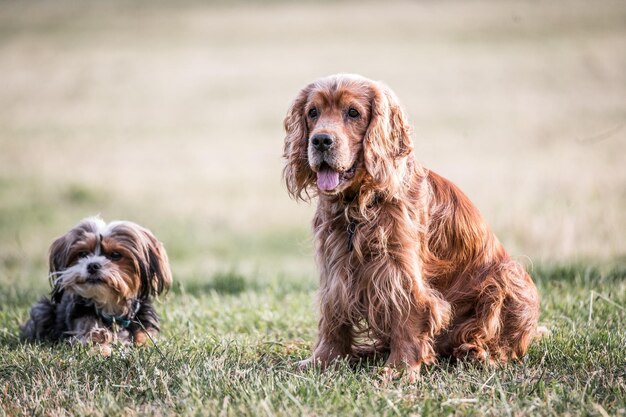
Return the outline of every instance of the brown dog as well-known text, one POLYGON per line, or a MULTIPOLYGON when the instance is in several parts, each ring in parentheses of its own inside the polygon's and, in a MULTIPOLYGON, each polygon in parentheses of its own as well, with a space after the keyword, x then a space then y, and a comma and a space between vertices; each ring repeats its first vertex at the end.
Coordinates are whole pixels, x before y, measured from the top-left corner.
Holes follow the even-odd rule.
POLYGON ((535 285, 523 267, 511 259, 469 199, 454 184, 415 162, 409 124, 393 92, 383 84, 354 75, 335 75, 312 82, 299 93, 285 119, 284 176, 289 193, 296 199, 308 200, 310 195, 318 196, 318 207, 313 222, 317 260, 321 274, 319 300, 320 306, 319 337, 311 358, 300 363, 302 367, 315 362, 323 367, 339 357, 357 357, 365 352, 388 352, 388 375, 398 368, 407 370, 412 379, 422 363, 433 363, 438 355, 487 361, 505 361, 522 357, 537 330, 539 299, 535 285))

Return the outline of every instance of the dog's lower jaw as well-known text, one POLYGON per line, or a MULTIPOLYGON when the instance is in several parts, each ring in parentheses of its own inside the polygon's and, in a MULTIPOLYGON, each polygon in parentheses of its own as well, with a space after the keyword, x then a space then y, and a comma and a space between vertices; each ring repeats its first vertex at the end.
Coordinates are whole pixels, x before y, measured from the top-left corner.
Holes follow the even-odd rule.
POLYGON ((335 196, 343 193, 352 186, 353 180, 359 164, 359 160, 357 158, 348 169, 339 168, 337 170, 325 162, 323 162, 319 165, 315 166, 311 165, 311 168, 320 181, 320 172, 330 170, 336 173, 337 177, 338 177, 336 186, 330 189, 317 183, 317 188, 320 195, 329 196, 335 196))

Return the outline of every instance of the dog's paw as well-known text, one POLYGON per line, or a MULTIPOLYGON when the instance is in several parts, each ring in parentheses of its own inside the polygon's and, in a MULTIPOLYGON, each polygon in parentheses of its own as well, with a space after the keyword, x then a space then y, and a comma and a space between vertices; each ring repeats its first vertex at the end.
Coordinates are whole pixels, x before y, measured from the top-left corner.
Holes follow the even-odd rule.
POLYGON ((112 347, 110 345, 106 344, 98 344, 93 347, 93 351, 94 351, 104 357, 108 357, 111 356, 112 351, 112 347))
POLYGON ((454 349, 453 356, 460 361, 468 361, 475 364, 479 364, 489 366, 493 366, 497 364, 499 360, 506 362, 506 356, 500 357, 495 354, 491 354, 485 349, 472 343, 465 343, 454 349))
POLYGON ((310 358, 300 361, 297 364, 298 369, 301 371, 311 368, 315 368, 321 370, 323 370, 327 368, 331 362, 323 360, 318 357, 310 357, 310 358))
POLYGON ((387 366, 383 367, 380 373, 379 378, 381 385, 385 386, 389 384, 393 381, 398 381, 410 384, 415 384, 419 379, 420 374, 421 364, 417 364, 412 366, 403 366, 399 367, 387 366))
POLYGON ((303 371, 314 366, 315 364, 313 358, 307 358, 309 359, 302 360, 298 362, 297 362, 296 366, 299 371, 303 371))
POLYGON ((112 342, 114 338, 112 333, 108 330, 104 328, 94 328, 88 333, 87 337, 92 343, 97 344, 108 344, 112 342))
POLYGON ((387 366, 385 366, 382 370, 379 375, 379 380, 382 386, 384 386, 388 385, 393 381, 399 378, 400 374, 399 373, 395 368, 387 366))

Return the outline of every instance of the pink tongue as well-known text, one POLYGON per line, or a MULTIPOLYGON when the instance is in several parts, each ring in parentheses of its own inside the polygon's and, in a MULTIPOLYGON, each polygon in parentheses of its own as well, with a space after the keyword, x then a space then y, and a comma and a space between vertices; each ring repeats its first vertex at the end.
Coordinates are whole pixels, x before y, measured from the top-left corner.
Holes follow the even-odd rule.
POLYGON ((332 190, 338 186, 339 182, 339 173, 329 168, 324 168, 317 173, 317 184, 320 189, 324 191, 328 191, 332 190))

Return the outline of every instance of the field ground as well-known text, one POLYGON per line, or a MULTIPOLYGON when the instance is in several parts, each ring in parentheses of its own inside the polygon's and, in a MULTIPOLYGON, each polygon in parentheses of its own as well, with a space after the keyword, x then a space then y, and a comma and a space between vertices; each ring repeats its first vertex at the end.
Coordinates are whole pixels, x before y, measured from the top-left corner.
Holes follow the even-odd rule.
POLYGON ((0 411, 0 415, 449 415, 626 415, 626 3, 619 1, 553 3, 473 0, 468 2, 269 2, 84 2, 47 0, 39 2, 0 1, 0 411), (314 207, 290 201, 281 182, 282 119, 297 90, 316 77, 338 72, 353 72, 384 81, 396 91, 412 120, 418 160, 457 183, 474 201, 510 252, 530 269, 542 295, 541 321, 553 334, 534 345, 524 363, 488 369, 443 363, 426 370, 418 384, 379 385, 380 362, 325 372, 296 373, 293 364, 309 353, 316 326, 314 296, 317 283, 308 228, 314 207), (27 316, 29 305, 47 291, 46 252, 49 244, 81 218, 99 213, 106 219, 128 218, 149 227, 166 244, 177 283, 159 308, 165 329, 159 347, 129 352, 117 351, 108 359, 62 346, 32 346, 19 343, 18 326, 27 316))

